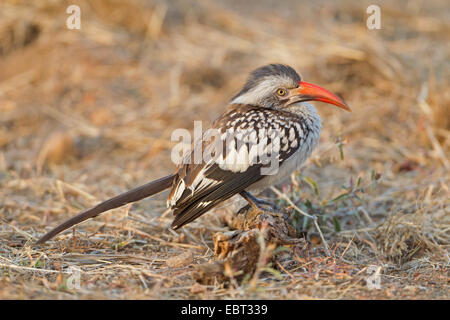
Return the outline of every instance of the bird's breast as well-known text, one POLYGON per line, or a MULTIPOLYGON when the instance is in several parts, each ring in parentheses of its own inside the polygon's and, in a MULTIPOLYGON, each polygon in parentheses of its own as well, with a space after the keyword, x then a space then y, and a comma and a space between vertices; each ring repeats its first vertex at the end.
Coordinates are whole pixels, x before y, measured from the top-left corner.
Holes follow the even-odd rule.
POLYGON ((319 141, 321 128, 320 122, 318 123, 311 122, 310 124, 304 132, 304 137, 299 142, 298 149, 291 155, 288 158, 284 159, 278 163, 278 168, 274 170, 268 175, 266 175, 260 180, 248 188, 248 191, 252 191, 257 193, 268 187, 278 184, 287 178, 305 162, 317 146, 319 141))

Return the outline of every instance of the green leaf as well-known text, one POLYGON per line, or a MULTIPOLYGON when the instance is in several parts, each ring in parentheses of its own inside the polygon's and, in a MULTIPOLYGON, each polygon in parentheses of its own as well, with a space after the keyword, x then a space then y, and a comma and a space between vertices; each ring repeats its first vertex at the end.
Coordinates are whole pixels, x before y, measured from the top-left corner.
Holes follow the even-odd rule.
POLYGON ((308 209, 312 209, 313 207, 313 206, 310 200, 308 199, 306 199, 304 203, 304 206, 308 209))
POLYGON ((272 254, 276 254, 284 251, 290 252, 292 250, 288 247, 284 246, 279 246, 274 250, 273 250, 272 254))
POLYGON ((340 154, 341 161, 342 160, 344 160, 344 156, 343 145, 341 141, 341 136, 338 136, 336 140, 336 144, 338 147, 340 154))
POLYGON ((319 188, 317 183, 313 178, 306 176, 304 176, 303 179, 303 181, 309 185, 316 195, 317 197, 319 194, 319 188))
POLYGON ((371 190, 374 191, 375 189, 376 183, 379 178, 379 174, 377 174, 375 170, 372 169, 371 172, 371 190))
POLYGON ((335 217, 333 217, 333 221, 335 230, 336 232, 340 232, 341 231, 341 227, 339 222, 337 218, 335 217))
POLYGON ((269 267, 265 267, 264 269, 263 267, 263 270, 269 273, 270 273, 275 276, 278 280, 282 280, 283 278, 280 272, 279 271, 269 267))
POLYGON ((349 196, 349 193, 347 192, 343 194, 342 194, 331 200, 332 202, 336 202, 345 198, 349 196))
POLYGON ((44 262, 38 259, 33 266, 35 268, 39 268, 37 269, 42 268, 44 267, 44 262))
POLYGON ((359 176, 357 182, 357 187, 360 187, 362 180, 361 176, 360 178, 359 176))

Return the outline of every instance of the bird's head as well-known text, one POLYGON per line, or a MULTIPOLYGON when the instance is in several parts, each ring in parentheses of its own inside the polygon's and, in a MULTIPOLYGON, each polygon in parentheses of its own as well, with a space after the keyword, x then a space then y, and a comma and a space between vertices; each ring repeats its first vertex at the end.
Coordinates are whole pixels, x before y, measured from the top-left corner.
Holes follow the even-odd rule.
POLYGON ((286 108, 298 103, 308 101, 319 101, 335 105, 348 111, 352 111, 342 99, 325 89, 313 84, 303 81, 296 71, 292 68, 286 65, 278 64, 271 64, 259 68, 253 71, 250 75, 243 89, 232 99, 231 103, 259 105, 263 107, 281 109, 286 108))

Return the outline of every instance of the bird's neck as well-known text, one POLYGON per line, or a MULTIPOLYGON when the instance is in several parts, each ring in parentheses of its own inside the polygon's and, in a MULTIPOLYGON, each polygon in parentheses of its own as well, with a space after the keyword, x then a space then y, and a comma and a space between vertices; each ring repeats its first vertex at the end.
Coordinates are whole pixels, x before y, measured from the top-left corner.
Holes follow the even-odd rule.
POLYGON ((304 140, 305 150, 304 148, 305 157, 309 157, 309 156, 319 143, 322 125, 321 124, 321 119, 318 113, 316 108, 311 103, 305 102, 294 104, 286 108, 285 110, 294 114, 295 114, 303 129, 304 135, 304 140))
POLYGON ((294 114, 305 122, 306 125, 312 130, 317 130, 320 134, 321 126, 321 119, 318 113, 316 108, 311 103, 304 102, 293 104, 283 109, 294 114))

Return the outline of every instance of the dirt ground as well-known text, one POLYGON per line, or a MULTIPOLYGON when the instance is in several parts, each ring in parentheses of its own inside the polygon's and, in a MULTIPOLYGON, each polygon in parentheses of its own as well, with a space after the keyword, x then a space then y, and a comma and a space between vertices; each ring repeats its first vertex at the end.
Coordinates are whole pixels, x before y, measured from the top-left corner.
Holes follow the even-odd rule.
POLYGON ((369 30, 366 25, 368 1, 184 1, 35 1, 5 0, 0 2, 0 299, 445 299, 449 299, 450 191, 449 159, 450 141, 450 7, 447 1, 377 1, 381 11, 381 29, 369 30), (243 281, 216 282, 207 285, 196 283, 193 276, 196 265, 214 260, 213 234, 230 230, 219 219, 220 213, 235 209, 229 202, 176 232, 169 228, 173 216, 165 208, 166 193, 112 211, 90 220, 38 247, 32 245, 35 240, 62 221, 107 198, 172 172, 175 167, 170 158, 172 148, 171 133, 178 128, 193 130, 195 120, 202 121, 204 127, 222 113, 229 99, 238 91, 250 71, 267 63, 289 63, 306 79, 342 96, 354 110, 350 114, 317 102, 324 126, 319 147, 303 168, 276 189, 264 195, 291 211, 292 226, 299 236, 306 234, 306 244, 275 249, 291 252, 292 261, 260 265, 257 273, 243 281), (81 30, 68 30, 66 7, 76 3, 81 9, 81 30), (326 242, 322 242, 312 221, 299 214, 297 208, 316 216, 326 242))

